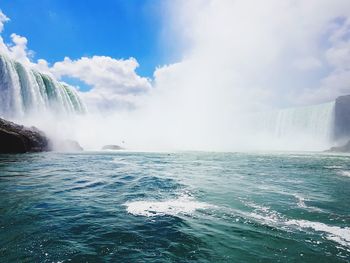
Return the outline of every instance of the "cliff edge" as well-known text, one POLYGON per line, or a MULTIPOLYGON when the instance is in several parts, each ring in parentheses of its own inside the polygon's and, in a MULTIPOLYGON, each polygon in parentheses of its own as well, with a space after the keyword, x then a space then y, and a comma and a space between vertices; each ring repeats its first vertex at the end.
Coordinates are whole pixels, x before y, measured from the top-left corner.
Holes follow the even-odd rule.
POLYGON ((0 118, 0 153, 15 153, 38 152, 47 151, 51 150, 50 144, 49 140, 43 132, 34 127, 28 128, 0 118))

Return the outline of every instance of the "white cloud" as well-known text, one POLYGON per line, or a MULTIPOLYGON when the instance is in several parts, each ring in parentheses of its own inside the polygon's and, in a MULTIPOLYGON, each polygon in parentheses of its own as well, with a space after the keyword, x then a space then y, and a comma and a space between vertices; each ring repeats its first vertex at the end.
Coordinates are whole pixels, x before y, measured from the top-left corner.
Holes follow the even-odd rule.
POLYGON ((87 84, 100 89, 113 89, 120 94, 144 92, 150 88, 150 84, 148 79, 139 76, 135 71, 139 65, 135 58, 123 59, 118 60, 105 56, 94 56, 90 58, 83 57, 77 60, 72 60, 66 57, 63 62, 56 62, 51 69, 54 74, 59 77, 66 76, 77 78, 83 81, 87 84))
POLYGON ((331 45, 326 52, 326 58, 329 64, 336 69, 340 69, 349 70, 350 68, 350 18, 346 19, 337 23, 337 24, 333 25, 333 30, 330 31, 329 37, 329 41, 331 45))
POLYGON ((172 41, 178 41, 174 45, 185 47, 182 51, 183 59, 178 63, 159 68, 155 73, 155 84, 154 93, 149 103, 151 109, 144 113, 148 123, 155 125, 160 122, 166 127, 158 137, 167 136, 165 140, 174 142, 175 147, 182 148, 198 149, 202 146, 213 149, 220 149, 243 146, 257 142, 252 138, 245 140, 248 132, 244 129, 245 121, 245 113, 311 103, 318 103, 331 100, 341 93, 350 93, 346 86, 350 81, 344 71, 344 67, 336 69, 334 64, 349 65, 347 51, 341 50, 340 39, 334 36, 335 30, 344 42, 348 34, 346 29, 337 30, 339 21, 346 21, 350 14, 350 2, 346 0, 327 1, 323 0, 298 1, 292 0, 283 1, 275 0, 262 1, 244 0, 197 0, 191 1, 179 0, 168 2, 171 14, 166 18, 170 20, 168 27, 176 31, 170 31, 172 41), (337 52, 331 52, 330 48, 336 48, 337 52))
POLYGON ((307 57, 303 58, 298 58, 294 60, 293 64, 296 68, 301 70, 304 71, 308 71, 318 69, 321 67, 322 67, 322 62, 318 59, 314 57, 307 57))
POLYGON ((328 39, 329 47, 324 50, 325 56, 325 60, 329 68, 329 70, 325 76, 321 78, 319 86, 312 90, 310 89, 303 93, 305 101, 311 103, 315 103, 319 99, 325 101, 330 100, 342 95, 350 95, 350 18, 345 18, 343 17, 332 24, 328 33, 328 39))
MULTIPOLYGON (((85 100, 101 108, 131 108, 142 103, 147 106, 139 108, 134 124, 130 124, 133 119, 128 117, 124 125, 128 131, 142 131, 150 142, 172 144, 179 148, 198 149, 205 144, 206 148, 217 149, 250 142, 242 139, 245 135, 242 126, 245 112, 255 111, 311 103, 317 103, 333 99, 339 95, 350 93, 350 22, 350 0, 288 0, 284 1, 276 0, 257 1, 249 0, 176 0, 167 2, 168 11, 164 19, 165 27, 163 31, 170 35, 171 45, 183 47, 180 56, 184 58, 177 63, 158 68, 154 74, 153 89, 149 79, 140 77, 136 72, 139 63, 134 59, 116 59, 101 56, 85 57, 74 60, 67 58, 50 66, 45 60, 39 60, 34 66, 41 70, 48 71, 59 78, 67 77, 76 78, 93 87, 88 93, 81 93, 85 100)), ((1 40, 0 47, 19 59, 30 56, 25 39, 13 34, 11 45, 7 45, 1 40)))
MULTIPOLYGON (((204 108, 208 113, 217 111, 216 107, 225 108, 227 112, 244 108, 258 109, 260 107, 286 105, 323 101, 347 92, 345 84, 350 63, 349 46, 349 26, 350 2, 346 0, 328 1, 324 0, 296 1, 292 0, 282 1, 273 0, 260 2, 252 1, 208 0, 196 0, 192 1, 178 0, 169 2, 164 31, 172 35, 171 42, 178 42, 184 59, 176 64, 157 69, 154 75, 156 88, 152 89, 151 80, 139 76, 136 72, 138 64, 135 58, 117 59, 104 56, 83 57, 75 60, 67 58, 50 66, 43 58, 33 63, 32 53, 27 47, 27 39, 14 33, 11 37, 12 43, 7 44, 0 37, 0 51, 19 61, 60 78, 67 77, 79 79, 92 87, 91 91, 81 94, 88 101, 110 108, 115 102, 117 107, 139 103, 149 91, 158 98, 157 92, 161 93, 169 100, 185 100, 188 104, 188 110, 192 110, 193 98, 187 99, 183 96, 196 96, 195 103, 204 108), (312 77, 308 76, 311 71, 312 77)), ((0 33, 9 18, 0 11, 0 33)))
POLYGON ((3 30, 4 26, 4 24, 10 20, 0 9, 0 34, 3 30))
MULTIPOLYGON (((315 103, 333 99, 338 93, 335 89, 326 96, 316 93, 327 77, 333 76, 335 80, 339 77, 339 82, 343 81, 339 75, 332 75, 334 64, 350 65, 347 44, 340 41, 349 36, 348 27, 349 22, 343 22, 343 26, 339 28, 339 21, 347 21, 350 16, 350 2, 346 0, 327 1, 323 0, 297 1, 293 0, 281 1, 276 0, 262 1, 199 0, 193 1, 180 0, 169 3, 172 12, 170 29, 175 27, 179 43, 186 43, 187 49, 183 50, 186 62, 191 64, 183 74, 171 77, 182 84, 184 90, 195 90, 194 86, 200 87, 201 96, 209 101, 200 103, 223 108, 224 100, 229 104, 234 104, 237 110, 248 108, 254 109, 270 107, 291 106, 299 104, 315 103), (213 104, 213 100, 217 100, 217 104, 213 104)), ((156 87, 171 85, 163 83, 156 87)))
POLYGON ((94 56, 90 58, 85 57, 75 60, 66 57, 64 61, 55 63, 50 70, 56 77, 60 78, 65 76, 78 79, 91 86, 92 90, 80 94, 92 105, 96 105, 100 108, 106 108, 110 109, 115 108, 123 108, 123 106, 127 106, 127 108, 131 108, 132 104, 136 103, 137 95, 141 96, 150 91, 151 87, 151 84, 149 79, 139 76, 135 70, 139 65, 135 58, 123 59, 115 59, 105 56, 94 56))
MULTIPOLYGON (((28 66, 32 66, 34 65, 30 60, 32 56, 33 52, 27 49, 27 40, 26 38, 14 33, 11 34, 11 39, 12 43, 8 44, 4 42, 4 40, 0 35, 0 53, 4 54, 15 60, 19 61, 27 65, 28 66)), ((0 10, 0 34, 1 34, 4 28, 5 23, 11 20, 0 10)))
POLYGON ((14 33, 10 35, 13 43, 14 44, 8 47, 8 48, 12 58, 27 65, 29 65, 31 64, 30 60, 32 52, 27 50, 27 44, 28 42, 26 38, 21 36, 14 33))
POLYGON ((336 46, 331 47, 333 48, 328 49, 326 53, 326 57, 330 65, 336 68, 340 68, 349 69, 350 67, 350 42, 342 42, 344 43, 340 43, 336 46))
MULTIPOLYGON (((50 75, 54 76, 59 79, 63 77, 75 78, 89 85, 92 89, 87 92, 80 92, 80 94, 90 106, 105 109, 128 109, 133 108, 142 100, 141 97, 151 90, 151 81, 147 78, 142 77, 137 74, 136 70, 139 65, 135 58, 123 59, 116 59, 106 56, 83 57, 76 60, 72 60, 67 57, 62 61, 56 62, 51 67, 45 59, 38 59, 36 63, 33 60, 33 52, 28 49, 28 39, 13 32, 11 35, 11 43, 6 43, 0 35, 0 53, 4 54, 17 61, 19 61, 28 66, 50 75)), ((0 33, 2 32, 5 23, 11 20, 7 16, 0 11, 0 33)))

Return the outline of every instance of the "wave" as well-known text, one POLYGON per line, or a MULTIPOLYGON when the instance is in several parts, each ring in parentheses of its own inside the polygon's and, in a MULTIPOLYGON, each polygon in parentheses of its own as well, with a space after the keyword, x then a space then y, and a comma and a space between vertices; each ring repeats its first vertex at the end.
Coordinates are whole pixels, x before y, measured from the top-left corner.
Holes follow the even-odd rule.
POLYGON ((259 221, 260 223, 275 227, 283 228, 284 229, 287 227, 292 227, 302 231, 306 231, 311 229, 317 232, 322 232, 326 235, 324 237, 329 240, 337 243, 347 248, 350 248, 350 227, 331 226, 324 223, 299 219, 289 219, 280 214, 276 211, 271 210, 269 207, 263 206, 258 205, 254 203, 249 203, 245 203, 255 209, 253 212, 247 214, 247 216, 251 218, 259 221))
MULTIPOLYGON (((350 246, 350 228, 346 227, 334 226, 319 222, 305 220, 303 219, 290 219, 267 206, 259 205, 253 202, 240 200, 247 206, 253 208, 253 212, 246 212, 229 209, 230 211, 243 217, 244 218, 255 221, 261 224, 266 225, 284 230, 296 230, 306 232, 312 230, 319 233, 323 233, 323 237, 329 240, 337 243, 349 250, 350 246)), ((196 201, 193 197, 187 194, 185 194, 176 198, 164 200, 143 200, 128 202, 124 204, 128 213, 137 216, 143 216, 147 217, 162 216, 192 215, 198 210, 214 209, 219 211, 223 209, 227 211, 227 207, 218 207, 214 205, 203 202, 196 201)), ((298 199, 298 207, 315 210, 316 208, 307 206, 305 203, 305 198, 296 194, 294 198, 298 199)))
POLYGON ((329 226, 329 225, 320 222, 316 222, 304 220, 288 220, 284 223, 287 225, 294 226, 296 226, 302 229, 312 229, 319 232, 323 232, 326 233, 326 237, 327 239, 335 242, 343 246, 350 248, 350 228, 348 227, 329 226))

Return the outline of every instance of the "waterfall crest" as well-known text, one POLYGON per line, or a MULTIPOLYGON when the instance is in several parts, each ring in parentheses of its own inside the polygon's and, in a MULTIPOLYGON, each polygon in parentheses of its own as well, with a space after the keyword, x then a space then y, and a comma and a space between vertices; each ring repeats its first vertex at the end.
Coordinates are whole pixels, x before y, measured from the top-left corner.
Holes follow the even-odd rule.
POLYGON ((79 97, 75 89, 63 83, 58 82, 51 77, 47 75, 26 67, 20 63, 0 54, 0 116, 23 116, 31 112, 39 112, 45 110, 61 113, 83 113, 87 110, 79 97))

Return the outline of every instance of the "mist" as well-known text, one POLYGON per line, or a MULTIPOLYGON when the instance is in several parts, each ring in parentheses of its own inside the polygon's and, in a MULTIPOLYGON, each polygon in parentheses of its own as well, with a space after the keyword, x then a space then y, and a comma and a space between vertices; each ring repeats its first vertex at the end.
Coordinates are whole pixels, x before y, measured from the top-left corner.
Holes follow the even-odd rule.
MULTIPOLYGON (((21 122, 36 125, 41 128, 53 138, 69 138, 79 141, 87 150, 97 150, 106 144, 117 144, 131 150, 197 150, 220 151, 269 150, 323 150, 331 144, 329 135, 301 128, 277 137, 275 133, 263 131, 256 124, 260 113, 272 112, 291 107, 302 107, 332 101, 339 95, 349 94, 350 71, 341 55, 350 53, 349 27, 350 1, 231 1, 227 0, 189 1, 169 1, 164 5, 163 46, 179 58, 176 63, 160 66, 156 69, 152 80, 137 78, 138 84, 147 87, 141 90, 134 88, 130 94, 117 88, 100 87, 96 84, 90 92, 78 91, 89 111, 85 115, 69 116, 46 113, 23 118, 21 122), (99 107, 108 104, 108 107, 99 107)), ((42 61, 36 65, 59 77, 69 74, 68 66, 75 65, 73 77, 83 80, 77 69, 78 63, 66 59, 50 68, 42 61)), ((331 108, 329 108, 328 124, 331 125, 331 108)), ((131 61, 132 73, 138 65, 131 61)), ((90 77, 87 83, 94 85, 94 80, 90 77)))

